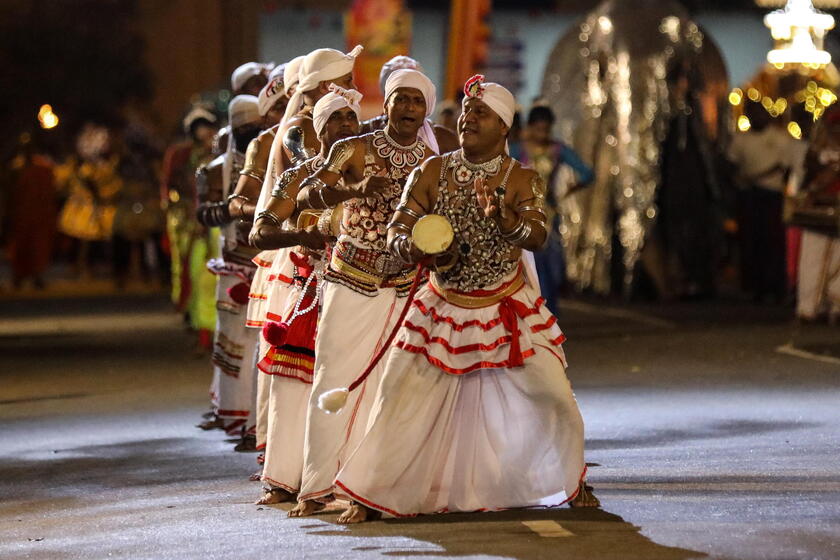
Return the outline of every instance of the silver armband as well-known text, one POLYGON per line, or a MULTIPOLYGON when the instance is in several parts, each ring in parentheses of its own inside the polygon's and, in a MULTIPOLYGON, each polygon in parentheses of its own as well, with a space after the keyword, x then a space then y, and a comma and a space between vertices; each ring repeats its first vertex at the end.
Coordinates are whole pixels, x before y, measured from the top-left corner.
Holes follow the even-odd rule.
POLYGON ((409 216, 418 220, 422 217, 422 215, 404 205, 399 205, 396 209, 397 212, 401 212, 409 216))
POLYGON ((400 222, 392 221, 386 225, 386 229, 396 228, 401 231, 411 232, 411 228, 407 225, 400 222))
POLYGON ((269 210, 262 210, 257 216, 257 220, 264 219, 274 225, 278 227, 282 227, 283 220, 273 212, 269 210))

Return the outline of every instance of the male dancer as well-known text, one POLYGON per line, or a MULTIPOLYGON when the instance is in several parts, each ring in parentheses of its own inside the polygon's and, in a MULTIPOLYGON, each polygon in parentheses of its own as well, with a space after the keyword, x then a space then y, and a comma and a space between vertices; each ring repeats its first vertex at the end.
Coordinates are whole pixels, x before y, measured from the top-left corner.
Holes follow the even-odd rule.
POLYGON ((226 154, 217 158, 198 172, 197 176, 200 205, 197 210, 197 219, 207 228, 222 227, 219 242, 222 257, 211 259, 207 264, 209 270, 219 276, 216 292, 217 317, 212 358, 214 377, 211 395, 219 426, 232 435, 240 428, 245 427, 255 400, 254 370, 252 366, 256 350, 257 332, 245 328, 245 308, 249 284, 255 268, 252 261, 255 252, 248 246, 247 239, 230 217, 226 199, 244 164, 244 150, 259 131, 262 118, 259 114, 257 97, 241 94, 232 99, 229 106, 229 114, 232 137, 226 154))
POLYGON ((276 249, 300 245, 310 250, 295 249, 292 257, 299 265, 296 269, 300 289, 290 290, 285 305, 269 308, 268 319, 278 321, 286 320, 284 341, 275 341, 260 362, 260 370, 270 376, 270 390, 266 455, 262 479, 268 486, 258 504, 271 504, 294 500, 300 487, 306 415, 312 381, 314 353, 314 332, 317 316, 317 280, 308 278, 320 257, 315 251, 323 251, 329 232, 313 227, 298 231, 293 223, 283 224, 296 216, 296 199, 301 182, 322 167, 330 148, 335 142, 358 134, 361 93, 333 87, 335 91, 327 94, 316 103, 313 112, 313 124, 321 144, 319 154, 281 175, 266 208, 258 217, 250 237, 252 244, 260 249, 276 249))
POLYGON ((367 366, 382 340, 393 327, 398 315, 398 296, 405 297, 414 279, 414 270, 388 253, 386 245, 387 224, 398 206, 403 184, 411 171, 434 153, 426 142, 425 120, 434 107, 435 89, 431 81, 419 71, 403 69, 392 73, 386 85, 385 113, 389 116, 386 129, 335 143, 324 167, 304 182, 298 201, 302 208, 325 208, 344 203, 340 236, 332 252, 323 287, 322 308, 315 348, 315 374, 307 417, 302 485, 296 506, 289 516, 304 516, 323 508, 333 497, 333 483, 340 464, 358 440, 365 426, 381 371, 378 367, 341 414, 327 416, 317 408, 318 395, 326 390, 346 384, 367 366), (348 331, 353 333, 352 345, 348 347, 348 331), (338 185, 343 178, 344 188, 338 185))
POLYGON ((337 475, 336 486, 355 502, 338 520, 349 524, 380 516, 383 512, 398 516, 458 511, 473 511, 569 503, 578 506, 599 505, 584 485, 583 422, 564 370, 566 363, 561 344, 565 338, 539 295, 539 284, 523 270, 521 251, 538 249, 546 240, 544 181, 506 154, 505 144, 515 109, 515 100, 507 89, 476 76, 467 82, 458 132, 463 149, 428 161, 409 180, 388 235, 391 253, 409 266, 427 258, 412 241, 412 227, 424 214, 442 214, 452 225, 455 239, 448 250, 434 259, 429 283, 420 288, 396 337, 365 437, 337 475))
MULTIPOLYGON (((394 57, 384 64, 380 72, 380 88, 385 94, 385 85, 391 74, 400 69, 410 69, 425 72, 418 61, 408 56, 399 55, 394 57)), ((429 125, 434 134, 437 145, 431 147, 438 153, 444 153, 458 149, 458 139, 452 131, 442 126, 435 124, 430 121, 429 125)), ((386 128, 387 124, 387 115, 383 113, 362 123, 362 132, 366 133, 386 128)))
MULTIPOLYGON (((297 68, 293 61, 274 68, 271 73, 272 79, 260 92, 258 99, 258 110, 263 119, 263 131, 249 143, 246 153, 245 163, 237 182, 235 191, 229 195, 226 201, 231 218, 248 224, 252 222, 254 205, 265 177, 271 144, 289 100, 287 85, 285 78, 287 69, 296 76, 297 68)), ((249 418, 249 425, 254 425, 253 434, 248 433, 240 450, 261 450, 265 445, 265 436, 267 424, 267 388, 254 363, 249 368, 255 372, 257 383, 256 405, 252 408, 253 418, 249 418)), ((252 328, 263 326, 251 322, 251 307, 250 298, 246 318, 246 327, 252 328)), ((255 359, 255 363, 263 353, 262 338, 258 336, 260 348, 255 359)))

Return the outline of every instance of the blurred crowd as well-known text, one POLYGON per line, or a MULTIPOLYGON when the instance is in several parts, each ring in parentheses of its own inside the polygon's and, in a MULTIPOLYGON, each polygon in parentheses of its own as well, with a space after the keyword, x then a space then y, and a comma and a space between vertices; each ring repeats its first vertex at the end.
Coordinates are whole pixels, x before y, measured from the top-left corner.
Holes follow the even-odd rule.
MULTIPOLYGON (((840 185, 840 112, 834 106, 801 138, 794 138, 779 120, 771 118, 759 103, 746 103, 745 114, 751 125, 747 131, 735 131, 725 146, 709 146, 707 140, 687 132, 678 112, 663 142, 657 219, 641 261, 641 288, 636 294, 666 301, 678 298, 703 298, 738 289, 758 301, 796 303, 799 316, 810 319, 836 314, 840 300, 840 256, 837 252, 836 198, 840 185)), ((134 282, 172 291, 173 300, 197 330, 212 330, 212 308, 203 313, 198 290, 212 291, 213 280, 204 264, 214 252, 213 239, 196 220, 196 170, 226 150, 231 130, 224 126, 226 116, 207 103, 191 105, 182 122, 183 137, 168 147, 142 127, 129 125, 119 127, 88 123, 78 133, 72 153, 47 153, 34 134, 21 133, 16 154, 4 164, 0 197, 0 238, 9 274, 0 283, 17 289, 45 287, 56 267, 71 279, 111 278, 118 289, 134 282)), ((533 167, 549 185, 552 235, 545 250, 536 256, 542 287, 555 313, 557 296, 569 293, 559 210, 562 200, 594 181, 591 164, 555 136, 555 116, 548 105, 535 98, 531 107, 517 113, 509 140, 511 155, 533 167)), ((231 93, 257 96, 269 80, 272 66, 249 62, 232 75, 231 93)), ((460 99, 441 101, 434 116, 437 126, 455 131, 460 99)), ((265 118, 280 120, 283 106, 265 118)))

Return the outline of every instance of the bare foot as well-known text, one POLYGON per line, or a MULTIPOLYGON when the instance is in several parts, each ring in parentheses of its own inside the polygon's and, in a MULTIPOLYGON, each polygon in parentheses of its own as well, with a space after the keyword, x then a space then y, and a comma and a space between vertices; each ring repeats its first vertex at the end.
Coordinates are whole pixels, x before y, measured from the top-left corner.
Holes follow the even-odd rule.
POLYGON ((256 505, 269 505, 287 502, 294 501, 295 495, 281 488, 271 488, 265 490, 263 497, 256 501, 256 505))
POLYGON ((260 481, 262 477, 262 472, 261 470, 251 474, 249 477, 249 481, 260 481))
POLYGON ((373 521, 381 518, 381 512, 366 507, 356 502, 352 502, 349 508, 346 510, 338 517, 337 522, 341 524, 353 524, 368 521, 373 521))
POLYGON ((574 508, 591 507, 595 508, 600 507, 600 502, 592 491, 594 489, 583 482, 581 482, 577 496, 571 501, 569 505, 574 508))
POLYGON ((311 515, 325 508, 325 504, 312 500, 305 500, 299 503, 287 513, 289 517, 303 517, 311 515))

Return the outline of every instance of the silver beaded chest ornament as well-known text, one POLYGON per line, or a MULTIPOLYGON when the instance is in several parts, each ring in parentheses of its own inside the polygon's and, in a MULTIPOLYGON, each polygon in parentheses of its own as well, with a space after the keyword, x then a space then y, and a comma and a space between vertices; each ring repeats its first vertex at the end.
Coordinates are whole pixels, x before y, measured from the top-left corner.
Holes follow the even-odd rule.
MULTIPOLYGON (((479 204, 471 181, 483 176, 474 169, 472 179, 461 183, 455 179, 456 188, 452 191, 447 186, 447 177, 450 173, 454 180, 458 169, 461 165, 462 152, 455 152, 444 157, 439 180, 440 189, 433 212, 445 216, 453 227, 458 254, 458 259, 452 268, 439 274, 446 283, 462 291, 470 291, 491 285, 514 269, 518 263, 518 256, 512 259, 513 244, 501 235, 494 219, 486 216, 483 209, 479 204)), ((513 164, 512 160, 497 191, 503 197, 513 164)), ((499 173, 504 156, 500 156, 498 161, 499 173)))
POLYGON ((457 186, 464 187, 471 186, 476 179, 483 180, 496 176, 500 172, 504 155, 500 154, 494 158, 486 162, 480 163, 474 163, 467 160, 464 155, 463 150, 459 150, 453 154, 453 179, 457 186))

